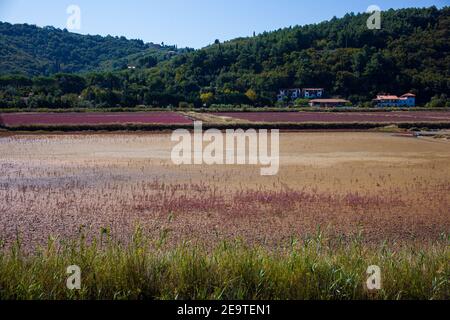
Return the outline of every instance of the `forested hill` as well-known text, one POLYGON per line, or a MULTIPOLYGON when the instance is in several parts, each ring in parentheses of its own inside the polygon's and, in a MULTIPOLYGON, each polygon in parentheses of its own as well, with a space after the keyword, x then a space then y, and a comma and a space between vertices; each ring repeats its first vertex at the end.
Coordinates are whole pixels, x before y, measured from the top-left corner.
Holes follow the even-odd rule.
POLYGON ((221 101, 226 100, 226 92, 244 93, 249 89, 254 90, 260 99, 272 101, 279 88, 301 87, 323 87, 330 94, 349 98, 356 101, 371 99, 376 93, 385 92, 400 94, 410 91, 417 93, 420 101, 427 101, 434 95, 448 92, 450 85, 450 57, 449 53, 450 39, 450 6, 440 10, 433 8, 390 10, 382 13, 381 30, 369 30, 366 23, 369 14, 348 14, 343 18, 308 26, 287 28, 250 38, 239 39, 224 43, 218 43, 202 50, 186 55, 177 57, 152 72, 150 82, 156 81, 160 76, 166 87, 193 99, 199 90, 213 92, 221 101))
POLYGON ((182 102, 193 103, 198 106, 205 104, 232 104, 273 105, 276 101, 276 94, 280 88, 299 87, 323 87, 329 96, 340 96, 358 104, 368 103, 379 93, 401 94, 411 92, 417 94, 419 104, 423 105, 433 98, 436 106, 447 105, 450 85, 450 6, 440 9, 433 8, 390 10, 382 13, 381 30, 369 30, 366 23, 369 14, 348 14, 344 17, 313 25, 291 27, 246 38, 237 39, 223 43, 218 40, 212 45, 200 50, 169 55, 170 59, 148 60, 140 58, 140 52, 150 49, 142 41, 74 35, 69 32, 24 26, 0 25, 4 29, 9 29, 9 41, 1 40, 2 59, 0 66, 0 75, 24 69, 31 74, 61 71, 70 72, 92 70, 109 65, 111 69, 117 68, 127 60, 141 61, 137 68, 113 72, 100 72, 87 74, 82 77, 59 74, 46 78, 0 77, 0 106, 24 107, 23 97, 27 97, 27 107, 103 107, 147 105, 159 106, 178 105, 182 102), (31 39, 26 35, 34 32, 36 36, 31 39))
POLYGON ((0 22, 0 74, 22 74, 31 76, 38 75, 48 75, 61 72, 71 73, 119 69, 127 67, 129 63, 151 68, 159 61, 169 57, 177 51, 176 47, 159 45, 151 43, 147 44, 140 40, 129 40, 123 37, 81 35, 52 27, 46 27, 42 28, 26 24, 12 24, 0 22))

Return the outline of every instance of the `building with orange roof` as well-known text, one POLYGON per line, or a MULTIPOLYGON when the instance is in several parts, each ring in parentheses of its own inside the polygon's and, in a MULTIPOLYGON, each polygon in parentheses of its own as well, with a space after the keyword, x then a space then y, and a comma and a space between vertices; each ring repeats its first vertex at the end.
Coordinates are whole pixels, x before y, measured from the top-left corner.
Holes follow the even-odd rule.
POLYGON ((411 93, 407 93, 399 97, 395 95, 379 95, 373 100, 375 104, 379 107, 415 107, 416 99, 416 95, 415 95, 411 93))

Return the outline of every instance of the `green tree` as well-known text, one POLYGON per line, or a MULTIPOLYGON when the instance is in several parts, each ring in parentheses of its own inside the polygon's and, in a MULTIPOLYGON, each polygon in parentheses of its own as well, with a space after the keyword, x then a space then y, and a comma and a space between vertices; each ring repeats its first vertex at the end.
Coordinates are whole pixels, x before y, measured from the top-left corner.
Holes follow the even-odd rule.
POLYGON ((253 89, 250 89, 246 91, 245 95, 250 101, 254 103, 257 99, 258 97, 256 93, 253 89))
POLYGON ((208 106, 212 104, 214 100, 215 97, 213 93, 211 92, 200 93, 200 98, 203 104, 203 105, 208 106))

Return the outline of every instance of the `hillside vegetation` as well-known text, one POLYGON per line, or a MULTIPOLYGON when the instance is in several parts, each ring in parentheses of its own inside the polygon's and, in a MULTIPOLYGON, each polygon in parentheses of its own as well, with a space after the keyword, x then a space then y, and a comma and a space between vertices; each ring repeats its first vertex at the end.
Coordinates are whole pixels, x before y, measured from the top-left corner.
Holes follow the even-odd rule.
POLYGON ((2 58, 0 62, 0 74, 19 74, 31 76, 48 75, 62 72, 67 73, 72 73, 121 69, 126 69, 130 65, 145 67, 154 67, 159 61, 169 58, 172 52, 178 52, 177 48, 173 46, 163 46, 151 43, 145 43, 141 40, 129 40, 123 37, 81 35, 52 27, 39 28, 33 25, 23 24, 12 24, 0 22, 0 54, 2 58))
MULTIPOLYGON (((56 74, 50 77, 30 77, 4 76, 0 78, 0 106, 5 107, 64 107, 134 107, 138 105, 164 106, 171 105, 178 106, 224 104, 274 105, 278 89, 288 87, 323 87, 329 96, 344 97, 359 105, 368 103, 379 93, 401 94, 413 91, 418 97, 418 103, 423 105, 431 100, 430 106, 436 107, 448 105, 448 94, 450 86, 450 57, 449 53, 450 7, 440 9, 432 8, 391 10, 382 13, 382 30, 369 30, 366 25, 369 14, 348 14, 344 17, 313 25, 291 27, 261 34, 254 37, 237 39, 223 43, 218 40, 212 45, 200 50, 173 55, 168 59, 159 59, 140 64, 133 70, 118 70, 122 60, 116 56, 103 59, 102 65, 109 65, 114 72, 101 72, 79 75, 56 74)), ((68 41, 73 37, 86 37, 85 45, 72 50, 69 45, 58 48, 64 56, 82 57, 82 53, 99 50, 108 44, 117 44, 119 50, 106 50, 110 55, 129 56, 148 49, 142 42, 108 38, 82 36, 61 32, 68 41), (91 45, 95 38, 104 45, 91 45)), ((10 68, 1 68, 3 74, 16 68, 29 68, 28 58, 22 55, 20 59, 9 59, 1 64, 13 64, 10 68)), ((81 59, 70 68, 56 70, 71 72, 91 70, 81 59)), ((37 40, 36 54, 28 53, 34 60, 41 51, 43 56, 51 51, 37 40)), ((10 26, 12 34, 25 27, 10 26)), ((45 30, 39 29, 43 34, 42 43, 46 42, 45 30)), ((9 36, 18 42, 21 36, 9 36)))

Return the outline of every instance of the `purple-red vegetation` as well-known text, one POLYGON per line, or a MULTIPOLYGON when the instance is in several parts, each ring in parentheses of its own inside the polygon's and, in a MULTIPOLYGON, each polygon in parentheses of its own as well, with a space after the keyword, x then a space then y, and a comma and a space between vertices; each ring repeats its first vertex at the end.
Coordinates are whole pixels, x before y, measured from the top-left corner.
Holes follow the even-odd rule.
MULTIPOLYGON (((138 224, 149 236, 157 239, 164 230, 170 233, 174 243, 184 239, 196 240, 211 243, 218 240, 239 237, 251 242, 262 242, 271 246, 292 236, 300 237, 313 233, 319 226, 331 228, 332 235, 349 235, 361 229, 370 241, 430 239, 449 229, 448 211, 449 205, 447 196, 450 184, 423 187, 412 202, 404 190, 382 188, 376 193, 341 193, 321 191, 314 189, 293 189, 282 187, 276 190, 266 189, 220 190, 214 185, 189 183, 185 184, 165 183, 158 180, 137 182, 129 186, 98 180, 95 186, 88 182, 67 177, 66 181, 56 180, 16 183, 11 180, 3 182, 0 187, 0 232, 6 244, 11 244, 19 233, 25 247, 44 244, 50 235, 64 239, 77 238, 81 227, 92 238, 103 228, 108 228, 121 242, 131 238, 138 224)), ((415 191, 417 186, 411 186, 415 191)))
POLYGON ((0 114, 0 122, 7 126, 34 125, 91 125, 114 124, 191 124, 192 120, 180 114, 173 112, 139 112, 135 113, 10 113, 0 114))
POLYGON ((358 122, 362 123, 367 122, 387 123, 404 122, 450 122, 450 112, 241 112, 229 113, 214 113, 215 116, 227 117, 254 122, 281 122, 286 123, 317 122, 333 123, 348 122, 358 122))

